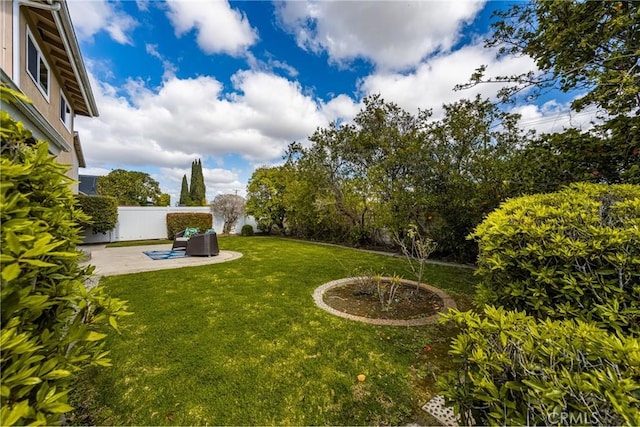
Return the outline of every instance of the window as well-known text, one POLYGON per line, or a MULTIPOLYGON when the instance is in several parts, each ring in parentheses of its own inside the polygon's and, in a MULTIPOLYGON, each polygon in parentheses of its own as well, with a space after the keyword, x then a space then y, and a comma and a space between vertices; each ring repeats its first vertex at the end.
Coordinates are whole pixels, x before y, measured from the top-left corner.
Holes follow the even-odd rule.
POLYGON ((49 84, 50 74, 48 65, 41 51, 38 47, 31 33, 28 30, 27 35, 27 69, 28 73, 46 98, 49 100, 49 84))
POLYGON ((61 91, 60 98, 60 119, 68 130, 71 130, 71 126, 72 114, 71 108, 68 102, 61 91))

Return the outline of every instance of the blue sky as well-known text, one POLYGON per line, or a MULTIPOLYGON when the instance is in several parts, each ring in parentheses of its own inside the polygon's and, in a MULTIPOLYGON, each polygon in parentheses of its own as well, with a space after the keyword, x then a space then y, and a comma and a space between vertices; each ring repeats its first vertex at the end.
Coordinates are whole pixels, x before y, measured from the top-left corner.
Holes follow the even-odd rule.
MULTIPOLYGON (((94 118, 77 117, 76 122, 88 167, 79 173, 103 175, 116 168, 147 172, 160 183, 161 189, 177 201, 183 174, 189 175, 192 160, 202 158, 208 201, 223 193, 245 194, 247 182, 256 167, 280 163, 286 146, 293 141, 305 143, 314 130, 334 120, 349 121, 360 109, 364 95, 377 94, 411 112, 431 107, 437 120, 442 114, 442 104, 481 94, 492 98, 499 88, 490 84, 462 92, 452 91, 455 84, 466 82, 475 68, 486 63, 489 75, 514 74, 535 68, 529 57, 497 59, 494 51, 482 47, 492 10, 509 6, 506 2, 460 1, 302 1, 283 2, 253 1, 230 2, 214 0, 148 1, 67 0, 101 116, 94 118)), ((521 126, 543 132, 558 131, 567 126, 587 127, 591 113, 568 114, 567 95, 510 107, 522 114, 521 126)))

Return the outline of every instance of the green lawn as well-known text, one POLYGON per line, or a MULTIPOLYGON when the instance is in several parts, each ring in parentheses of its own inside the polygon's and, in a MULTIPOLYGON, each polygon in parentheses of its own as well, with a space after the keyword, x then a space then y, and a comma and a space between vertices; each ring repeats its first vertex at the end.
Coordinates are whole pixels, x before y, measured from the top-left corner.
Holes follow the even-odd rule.
MULTIPOLYGON (((315 307, 312 297, 313 289, 328 281, 351 276, 356 268, 372 268, 380 272, 412 278, 405 261, 398 258, 284 239, 264 237, 226 237, 219 240, 221 248, 244 253, 240 260, 213 265, 109 277, 101 282, 113 295, 128 300, 133 315, 122 320, 122 334, 108 339, 114 367, 89 371, 80 383, 77 399, 81 399, 90 418, 72 417, 77 423, 155 425, 342 425, 401 424, 411 422, 434 423, 419 409, 434 393, 434 375, 450 366, 447 343, 454 331, 443 326, 409 327, 374 326, 337 317, 315 307), (362 373, 368 376, 364 382, 358 382, 357 376, 362 373), (423 347, 428 344, 433 348, 427 353, 423 347)), ((429 265, 425 281, 447 291, 463 309, 469 308, 475 280, 471 270, 429 265)))
POLYGON ((113 242, 106 244, 106 248, 126 247, 143 245, 168 244, 173 243, 173 240, 167 239, 152 239, 150 240, 124 241, 113 242))

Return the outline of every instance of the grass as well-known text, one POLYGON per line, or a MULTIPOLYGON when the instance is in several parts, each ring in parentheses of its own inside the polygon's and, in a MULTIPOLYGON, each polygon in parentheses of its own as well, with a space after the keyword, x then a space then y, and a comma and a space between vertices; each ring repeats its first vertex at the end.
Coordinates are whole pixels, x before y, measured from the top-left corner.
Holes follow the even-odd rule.
POLYGON ((169 239, 153 239, 149 240, 124 241, 113 242, 106 244, 107 249, 108 248, 127 247, 144 245, 169 244, 173 243, 173 240, 169 239))
MULTIPOLYGON (((135 314, 124 319, 121 334, 108 338, 113 367, 88 372, 80 382, 77 397, 86 412, 76 414, 75 422, 102 425, 134 424, 139 425, 357 425, 418 423, 435 424, 420 408, 435 393, 434 376, 452 365, 447 353, 449 339, 454 331, 439 325, 412 327, 375 326, 336 317, 316 307, 312 298, 313 289, 328 281, 349 276, 359 267, 412 278, 406 262, 398 258, 284 239, 259 237, 226 237, 219 240, 222 249, 242 252, 245 256, 232 262, 213 265, 108 277, 100 282, 115 296, 126 299, 135 314), (359 373, 367 376, 363 383, 356 380, 359 373), (428 344, 433 349, 427 353, 423 347, 428 344)), ((469 307, 475 281, 471 270, 429 265, 424 280, 448 292, 463 310, 469 307)))

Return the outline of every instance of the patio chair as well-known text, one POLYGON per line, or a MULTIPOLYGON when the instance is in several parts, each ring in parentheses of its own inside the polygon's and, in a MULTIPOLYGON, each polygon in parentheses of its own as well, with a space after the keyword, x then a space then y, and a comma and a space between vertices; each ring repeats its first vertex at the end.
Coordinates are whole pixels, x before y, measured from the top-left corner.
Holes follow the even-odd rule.
POLYGON ((198 229, 194 227, 187 227, 186 229, 175 234, 172 247, 172 250, 178 249, 182 249, 187 247, 187 243, 190 237, 194 235, 198 234, 198 229), (184 235, 187 234, 187 236, 184 235))
POLYGON ((206 234, 201 234, 195 235, 189 238, 186 244, 186 256, 215 256, 219 254, 219 248, 216 233, 208 233, 206 234))
POLYGON ((172 248, 172 250, 179 249, 183 248, 182 249, 186 248, 189 239, 188 237, 184 237, 185 232, 184 230, 180 232, 175 234, 174 237, 172 248))

